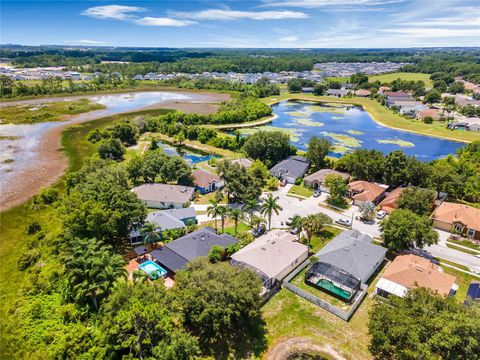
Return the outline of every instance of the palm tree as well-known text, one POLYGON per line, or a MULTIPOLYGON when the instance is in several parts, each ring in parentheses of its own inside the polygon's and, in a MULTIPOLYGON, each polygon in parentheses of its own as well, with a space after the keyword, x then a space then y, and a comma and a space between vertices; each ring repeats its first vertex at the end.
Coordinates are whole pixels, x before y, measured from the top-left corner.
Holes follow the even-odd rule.
POLYGON ((217 223, 217 217, 220 215, 219 210, 220 207, 217 201, 213 199, 209 201, 211 205, 207 208, 207 212, 208 216, 214 218, 215 224, 215 230, 219 231, 218 230, 217 223))
POLYGON ((275 197, 274 198, 272 194, 269 194, 269 195, 265 201, 261 206, 261 214, 268 217, 268 224, 269 232, 271 229, 271 218, 273 214, 274 213, 278 215, 279 211, 283 210, 282 207, 276 202, 279 200, 279 196, 275 197))
POLYGON ((99 310, 99 301, 103 298, 109 295, 116 281, 122 278, 126 280, 128 274, 125 268, 123 259, 117 255, 112 255, 111 248, 94 239, 83 239, 76 240, 66 258, 65 263, 66 273, 75 301, 79 303, 86 303, 89 299, 95 311, 99 310))
POLYGON ((290 230, 295 230, 297 235, 297 240, 300 240, 301 235, 303 228, 303 220, 304 220, 301 216, 297 215, 294 215, 291 220, 290 230))
POLYGON ((303 222, 302 227, 306 234, 306 237, 308 242, 308 246, 310 246, 311 239, 314 233, 319 231, 320 226, 319 219, 315 214, 310 214, 304 218, 302 224, 303 222))
POLYGON ((160 233, 161 229, 156 227, 153 223, 146 222, 141 229, 141 233, 143 238, 143 242, 144 246, 148 246, 149 244, 153 244, 157 242, 161 239, 160 233))
POLYGON ((224 230, 225 218, 227 217, 228 213, 228 208, 225 206, 219 206, 218 209, 218 216, 220 217, 221 221, 222 234, 223 232, 224 234, 224 230))
POLYGON ((254 213, 260 210, 260 207, 257 199, 248 199, 250 200, 246 200, 243 209, 248 215, 249 219, 249 224, 252 229, 253 227, 254 213))
POLYGON ((234 209, 230 209, 229 214, 230 220, 231 218, 234 222, 234 236, 238 235, 237 234, 237 230, 239 219, 240 221, 243 217, 243 213, 241 209, 237 208, 232 208, 234 209))

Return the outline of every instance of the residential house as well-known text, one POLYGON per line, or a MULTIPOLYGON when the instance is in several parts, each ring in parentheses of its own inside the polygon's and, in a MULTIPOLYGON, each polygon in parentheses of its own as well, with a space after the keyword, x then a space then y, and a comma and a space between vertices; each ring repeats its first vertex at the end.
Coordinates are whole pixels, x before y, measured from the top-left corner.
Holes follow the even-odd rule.
POLYGON ((480 240, 480 209, 468 205, 446 202, 442 202, 435 210, 432 216, 433 224, 434 227, 441 230, 458 233, 468 237, 480 240))
POLYGON ((144 184, 134 188, 132 190, 145 205, 150 208, 164 209, 175 208, 183 208, 193 199, 195 188, 179 185, 174 185, 166 184, 152 183, 150 184, 144 184))
POLYGON ((268 290, 281 281, 292 271, 299 265, 308 258, 308 247, 296 241, 296 237, 285 231, 279 230, 272 230, 241 249, 232 255, 231 264, 239 267, 251 269, 261 277, 264 288, 268 290))
POLYGON ((371 91, 365 89, 362 89, 355 91, 355 95, 358 97, 369 97, 371 95, 371 91))
POLYGON ((154 250, 150 254, 154 260, 171 273, 175 272, 186 267, 187 263, 192 261, 200 257, 204 257, 209 255, 210 251, 213 246, 219 246, 225 248, 231 245, 238 243, 239 240, 227 234, 218 234, 212 227, 206 227, 179 238, 167 244, 159 249, 154 250))
POLYGON ((349 91, 344 89, 328 89, 327 91, 327 95, 330 96, 338 97, 342 97, 347 95, 349 91))
POLYGON ((341 177, 346 181, 350 178, 350 174, 343 172, 338 171, 331 169, 322 169, 310 175, 309 175, 304 178, 304 185, 312 188, 316 190, 318 189, 325 192, 328 192, 328 188, 325 185, 325 180, 328 175, 337 175, 341 177))
POLYGON ((441 120, 439 119, 443 116, 443 112, 441 110, 437 109, 431 109, 427 108, 418 112, 417 117, 422 120, 423 120, 427 117, 431 117, 434 120, 441 120))
POLYGON ((398 187, 386 195, 386 196, 379 204, 379 209, 384 211, 388 214, 391 214, 397 207, 397 202, 399 198, 402 193, 406 188, 404 187, 398 187))
POLYGON ((302 93, 313 93, 314 88, 312 87, 302 87, 301 90, 302 93))
POLYGON ((303 177, 307 171, 310 163, 310 161, 304 157, 300 156, 291 156, 284 160, 283 160, 270 169, 270 174, 275 177, 283 180, 284 179, 289 183, 295 183, 296 180, 303 177))
MULTIPOLYGON (((148 213, 145 222, 153 224, 158 232, 175 229, 185 228, 187 224, 197 222, 195 209, 192 206, 187 208, 183 208, 164 210, 156 211, 148 213)), ((131 244, 141 243, 143 241, 143 237, 139 228, 135 228, 130 234, 130 240, 131 244)))
POLYGON ((231 159, 231 163, 234 164, 238 164, 243 167, 247 169, 251 167, 253 163, 253 161, 249 159, 245 158, 240 158, 232 160, 231 159))
POLYGON ((411 254, 399 255, 389 264, 384 273, 375 286, 375 293, 386 298, 393 295, 404 297, 411 288, 422 287, 432 290, 440 295, 453 295, 458 289, 458 285, 455 284, 456 278, 441 271, 439 267, 428 259, 411 254))
POLYGON ((311 266, 307 271, 305 281, 310 284, 344 300, 350 302, 355 298, 355 295, 362 285, 367 283, 372 276, 379 268, 384 260, 387 250, 380 246, 372 244, 373 239, 369 236, 361 233, 357 230, 350 230, 339 234, 318 252, 314 255, 319 260, 311 266))
POLYGON ((379 201, 382 200, 388 187, 387 185, 386 185, 359 180, 349 183, 348 187, 349 191, 348 195, 352 198, 353 204, 358 206, 365 202, 371 202, 377 205, 379 201))
POLYGON ((225 183, 218 175, 209 172, 202 169, 198 169, 192 172, 192 174, 194 179, 195 189, 199 191, 202 194, 206 194, 214 191, 223 187, 225 183))

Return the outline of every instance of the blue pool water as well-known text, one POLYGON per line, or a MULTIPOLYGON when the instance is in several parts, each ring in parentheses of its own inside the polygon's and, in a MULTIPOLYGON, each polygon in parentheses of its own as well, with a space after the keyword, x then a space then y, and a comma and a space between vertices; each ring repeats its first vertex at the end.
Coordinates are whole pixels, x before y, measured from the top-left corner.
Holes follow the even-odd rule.
POLYGON ((158 146, 163 149, 166 154, 170 156, 181 156, 188 164, 193 165, 202 162, 207 161, 213 158, 217 158, 219 157, 211 154, 202 154, 194 152, 190 150, 186 150, 180 151, 176 148, 170 145, 165 143, 159 142, 158 146))
POLYGON ((377 149, 385 154, 395 150, 403 150, 407 155, 414 156, 423 161, 429 161, 455 153, 456 149, 464 145, 463 143, 406 132, 389 128, 376 123, 365 110, 360 107, 350 105, 328 104, 305 102, 289 102, 285 101, 272 106, 273 111, 278 117, 270 124, 261 128, 267 129, 280 128, 290 133, 293 145, 302 150, 306 150, 306 145, 312 136, 324 137, 330 140, 335 147, 330 155, 338 157, 357 148, 377 149))
POLYGON ((148 274, 151 278, 156 279, 165 275, 167 272, 165 269, 153 261, 149 260, 139 265, 139 269, 143 271, 148 274))

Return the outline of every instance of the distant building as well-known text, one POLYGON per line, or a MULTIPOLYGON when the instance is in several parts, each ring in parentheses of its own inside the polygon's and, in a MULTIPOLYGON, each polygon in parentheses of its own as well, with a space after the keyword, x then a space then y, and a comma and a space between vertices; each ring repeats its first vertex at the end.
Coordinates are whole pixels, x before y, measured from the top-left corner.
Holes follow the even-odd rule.
POLYGON ((348 91, 343 89, 329 89, 327 90, 327 94, 328 96, 341 97, 346 96, 348 93, 348 91))
POLYGON ((359 90, 355 91, 355 95, 358 97, 369 97, 371 95, 371 91, 364 89, 359 90))

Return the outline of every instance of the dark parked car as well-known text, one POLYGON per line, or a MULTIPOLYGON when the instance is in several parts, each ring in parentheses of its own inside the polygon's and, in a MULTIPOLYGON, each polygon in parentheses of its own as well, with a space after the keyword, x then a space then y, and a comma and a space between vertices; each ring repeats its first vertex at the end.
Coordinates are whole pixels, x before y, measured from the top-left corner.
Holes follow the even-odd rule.
POLYGON ((313 194, 314 199, 315 198, 317 198, 321 195, 321 191, 319 190, 315 190, 313 194))
POLYGON ((288 182, 287 181, 286 179, 282 179, 280 183, 280 184, 282 187, 286 186, 288 182))
POLYGON ((265 233, 266 229, 265 225, 264 224, 260 224, 257 228, 252 231, 252 233, 254 237, 258 237, 265 233))

